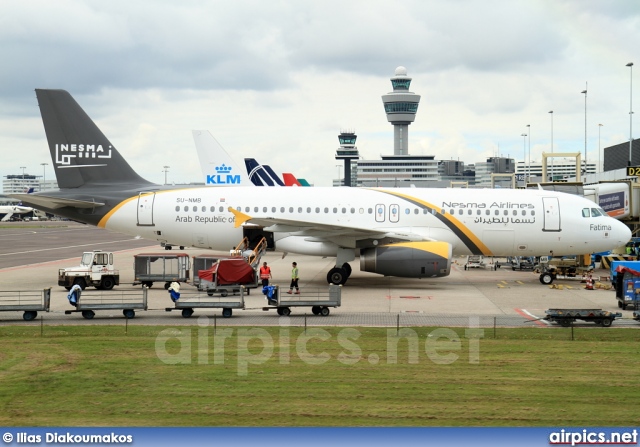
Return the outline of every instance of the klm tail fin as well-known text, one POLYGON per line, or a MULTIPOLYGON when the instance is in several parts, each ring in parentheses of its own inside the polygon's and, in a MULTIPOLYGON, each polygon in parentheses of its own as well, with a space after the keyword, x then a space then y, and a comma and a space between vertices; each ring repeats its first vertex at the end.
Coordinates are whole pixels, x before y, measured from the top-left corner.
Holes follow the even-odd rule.
POLYGON ((245 163, 249 179, 257 186, 285 186, 283 182, 268 165, 260 165, 254 158, 245 158, 245 163))
POLYGON ((152 184, 139 176, 124 159, 91 119, 66 90, 35 89, 51 154, 53 165, 59 189, 76 188, 85 186, 118 185, 148 185, 152 184))
POLYGON ((253 186, 249 178, 211 134, 208 130, 192 130, 194 140, 198 154, 205 184, 209 186, 224 186, 228 185, 237 186, 253 186))

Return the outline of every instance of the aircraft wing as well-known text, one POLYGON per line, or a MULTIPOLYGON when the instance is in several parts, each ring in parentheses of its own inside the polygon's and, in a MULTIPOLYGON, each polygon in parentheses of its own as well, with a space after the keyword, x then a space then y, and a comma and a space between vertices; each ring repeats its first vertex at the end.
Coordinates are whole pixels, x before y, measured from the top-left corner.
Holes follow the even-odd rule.
POLYGON ((93 208, 105 205, 104 203, 85 201, 65 198, 49 196, 38 194, 11 194, 10 197, 18 199, 25 203, 32 204, 35 208, 42 207, 50 209, 56 209, 65 207, 84 208, 93 208))
POLYGON ((245 223, 253 224, 265 227, 266 231, 293 233, 297 236, 305 236, 310 241, 331 241, 343 246, 351 246, 359 248, 370 245, 366 242, 376 240, 380 243, 386 243, 404 241, 434 241, 422 235, 406 231, 401 228, 391 231, 382 231, 365 228, 328 224, 313 223, 306 221, 269 217, 262 217, 254 218, 235 209, 229 208, 235 217, 235 226, 238 227, 245 223))

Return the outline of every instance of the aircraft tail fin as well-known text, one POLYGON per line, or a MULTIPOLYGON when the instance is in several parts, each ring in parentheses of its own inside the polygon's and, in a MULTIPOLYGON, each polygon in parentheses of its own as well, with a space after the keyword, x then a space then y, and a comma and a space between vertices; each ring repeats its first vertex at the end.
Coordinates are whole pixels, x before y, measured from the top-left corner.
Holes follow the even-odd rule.
POLYGON ((298 180, 301 185, 302 186, 309 187, 311 186, 307 180, 302 178, 299 178, 298 180))
POLYGON ((192 130, 192 133, 198 154, 205 184, 209 186, 224 186, 228 185, 239 186, 248 186, 252 184, 245 172, 236 163, 209 131, 203 130, 192 130))
POLYGON ((120 184, 145 185, 150 183, 138 175, 124 159, 103 133, 67 91, 61 90, 35 89, 44 125, 56 177, 59 188, 77 188, 85 186, 94 186, 120 184))
POLYGON ((253 184, 257 186, 285 186, 283 182, 268 165, 260 165, 254 158, 245 158, 245 163, 248 175, 253 184))
POLYGON ((289 173, 283 173, 282 176, 286 187, 287 186, 302 186, 300 182, 296 178, 293 174, 289 173))

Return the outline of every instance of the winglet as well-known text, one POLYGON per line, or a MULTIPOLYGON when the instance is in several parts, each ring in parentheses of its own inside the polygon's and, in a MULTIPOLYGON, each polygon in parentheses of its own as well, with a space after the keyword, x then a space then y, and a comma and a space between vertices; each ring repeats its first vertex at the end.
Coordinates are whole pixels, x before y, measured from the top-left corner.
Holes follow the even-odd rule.
POLYGON ((251 220, 251 217, 231 207, 228 207, 228 211, 230 211, 235 217, 235 222, 234 227, 237 228, 247 221, 251 220))

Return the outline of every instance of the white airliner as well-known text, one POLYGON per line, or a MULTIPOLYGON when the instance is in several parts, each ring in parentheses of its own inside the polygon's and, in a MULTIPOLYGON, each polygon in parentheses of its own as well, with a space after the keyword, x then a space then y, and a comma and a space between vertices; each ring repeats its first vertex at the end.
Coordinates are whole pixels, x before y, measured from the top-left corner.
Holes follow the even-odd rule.
POLYGON ((71 96, 64 90, 36 90, 60 191, 14 196, 43 210, 108 229, 166 243, 227 251, 247 235, 251 241, 266 234, 278 251, 337 258, 335 266, 328 272, 327 280, 335 284, 344 283, 352 272, 348 263, 360 253, 360 270, 391 276, 423 278, 449 275, 453 255, 518 256, 585 254, 606 251, 625 244, 632 234, 623 223, 609 217, 591 201, 578 196, 545 190, 388 188, 274 188, 267 194, 256 194, 255 189, 235 186, 180 188, 153 184, 139 177, 71 96))
POLYGON ((0 205, 0 213, 3 217, 0 221, 5 222, 10 220, 13 215, 25 214, 33 211, 33 207, 28 207, 16 205, 0 205))

